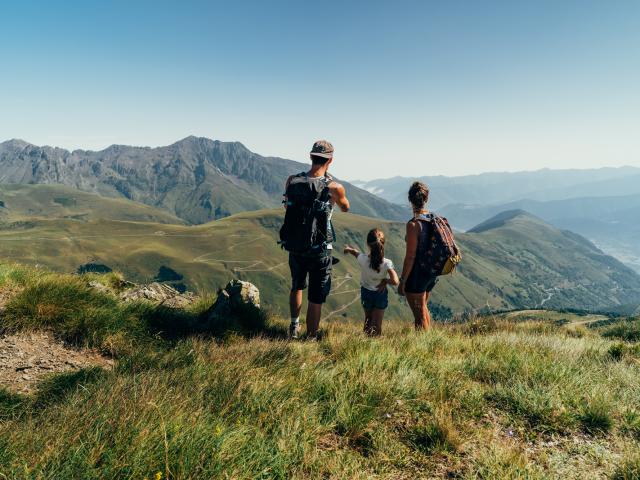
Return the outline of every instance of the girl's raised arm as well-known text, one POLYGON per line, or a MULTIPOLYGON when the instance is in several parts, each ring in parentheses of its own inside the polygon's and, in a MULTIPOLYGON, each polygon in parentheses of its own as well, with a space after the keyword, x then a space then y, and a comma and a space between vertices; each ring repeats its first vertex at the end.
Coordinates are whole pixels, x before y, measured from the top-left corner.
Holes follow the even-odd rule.
POLYGON ((360 254, 360 253, 357 249, 353 248, 348 245, 346 245, 344 249, 344 254, 350 254, 357 258, 360 254))

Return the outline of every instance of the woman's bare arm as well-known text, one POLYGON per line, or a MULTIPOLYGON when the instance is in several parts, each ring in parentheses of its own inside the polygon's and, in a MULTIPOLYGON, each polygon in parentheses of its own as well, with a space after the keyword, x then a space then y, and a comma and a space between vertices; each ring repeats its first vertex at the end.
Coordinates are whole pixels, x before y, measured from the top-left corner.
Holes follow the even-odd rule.
POLYGON ((406 231, 406 250, 402 273, 400 280, 399 294, 404 294, 404 284, 411 273, 414 265, 416 256, 418 241, 420 230, 420 224, 416 221, 412 221, 407 224, 406 231))

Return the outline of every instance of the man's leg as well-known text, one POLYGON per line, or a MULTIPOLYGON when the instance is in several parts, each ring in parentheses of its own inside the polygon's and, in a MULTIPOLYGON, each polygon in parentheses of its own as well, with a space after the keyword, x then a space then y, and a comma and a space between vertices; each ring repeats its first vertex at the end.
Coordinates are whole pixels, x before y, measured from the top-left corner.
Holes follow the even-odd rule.
POLYGON ((296 340, 299 336, 300 329, 299 318, 302 306, 302 290, 298 289, 296 290, 291 290, 290 295, 289 303, 290 309, 290 317, 291 319, 288 333, 289 337, 296 340))
POLYGON ((291 321, 289 329, 289 338, 298 338, 300 328, 299 323, 299 318, 302 306, 302 293, 306 286, 307 269, 303 260, 290 253, 289 262, 292 280, 292 286, 289 299, 291 321))
POLYGON ((321 316, 322 308, 322 304, 314 303, 309 300, 308 305, 306 322, 307 330, 307 336, 311 338, 316 337, 318 333, 321 316))
POLYGON ((309 281, 308 304, 306 323, 307 325, 307 337, 314 338, 317 336, 321 319, 322 305, 325 301, 330 291, 331 285, 332 257, 328 256, 322 258, 314 259, 313 265, 309 270, 309 281))
POLYGON ((289 305, 290 307, 290 315, 292 319, 299 318, 301 311, 302 306, 302 302, 303 290, 300 289, 296 290, 292 290, 290 293, 289 305))

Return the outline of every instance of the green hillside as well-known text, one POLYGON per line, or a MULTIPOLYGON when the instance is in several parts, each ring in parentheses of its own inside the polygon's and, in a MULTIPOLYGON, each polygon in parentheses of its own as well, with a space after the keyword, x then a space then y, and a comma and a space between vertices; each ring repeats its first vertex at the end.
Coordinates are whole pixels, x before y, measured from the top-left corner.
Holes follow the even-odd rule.
POLYGON ((106 219, 124 221, 136 221, 179 224, 185 223, 177 217, 165 211, 139 203, 123 199, 113 199, 90 193, 83 192, 63 185, 0 185, 0 228, 6 228, 6 224, 23 221, 32 221, 42 219, 69 219, 81 221, 94 221, 98 219, 106 219))
MULTIPOLYGON (((99 264, 122 272, 133 281, 146 282, 158 277, 161 268, 173 270, 174 277, 191 290, 211 290, 221 286, 234 277, 251 281, 259 287, 267 304, 276 312, 285 313, 290 280, 286 253, 277 246, 277 233, 282 221, 282 210, 270 210, 241 214, 198 226, 191 226, 125 221, 107 219, 80 221, 69 218, 29 220, 0 228, 0 257, 6 261, 45 265, 60 271, 73 272, 85 264, 99 264)), ((640 300, 640 277, 578 236, 557 230, 530 216, 523 214, 508 219, 501 225, 483 232, 460 235, 459 240, 464 253, 464 259, 458 273, 442 279, 431 296, 434 313, 441 316, 488 308, 492 310, 546 307, 609 310, 629 305, 634 311, 640 300)), ((337 249, 348 243, 364 247, 364 236, 369 229, 379 225, 388 236, 387 254, 400 268, 404 252, 404 225, 355 215, 337 213, 335 218, 338 235, 337 249)), ((358 270, 352 258, 346 257, 338 250, 337 257, 342 261, 335 267, 332 292, 325 313, 328 318, 360 316, 358 270)), ((390 314, 406 318, 409 312, 397 295, 391 294, 390 314)))
POLYGON ((451 204, 440 209, 439 213, 447 217, 455 229, 467 230, 501 212, 517 209, 524 210, 539 217, 558 228, 571 230, 589 239, 606 252, 640 272, 640 212, 640 194, 605 197, 585 197, 543 202, 531 200, 521 200, 505 204, 479 205, 451 204))
POLYGON ((16 479, 116 478, 165 479, 413 479, 446 478, 475 479, 638 479, 640 467, 640 320, 628 319, 591 328, 579 324, 580 319, 553 312, 523 313, 523 318, 476 317, 463 324, 439 326, 417 335, 408 323, 389 316, 380 339, 365 338, 357 322, 326 322, 320 342, 284 342, 288 320, 257 315, 252 321, 227 318, 230 329, 213 336, 197 328, 211 302, 203 302, 185 310, 170 310, 141 303, 122 304, 112 295, 87 288, 88 277, 53 274, 45 270, 0 264, 0 334, 49 331, 59 339, 108 352, 116 362, 112 369, 90 367, 44 377, 30 396, 0 389, 0 477, 16 479))

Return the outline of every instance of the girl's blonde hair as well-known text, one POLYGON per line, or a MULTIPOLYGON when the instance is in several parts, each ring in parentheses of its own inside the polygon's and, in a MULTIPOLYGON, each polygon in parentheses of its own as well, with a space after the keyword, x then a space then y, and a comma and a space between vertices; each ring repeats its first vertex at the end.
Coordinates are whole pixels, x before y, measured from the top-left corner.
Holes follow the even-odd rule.
POLYGON ((385 237, 383 231, 377 228, 373 228, 367 235, 367 243, 370 249, 370 267, 375 271, 379 272, 384 259, 384 253, 385 237))

